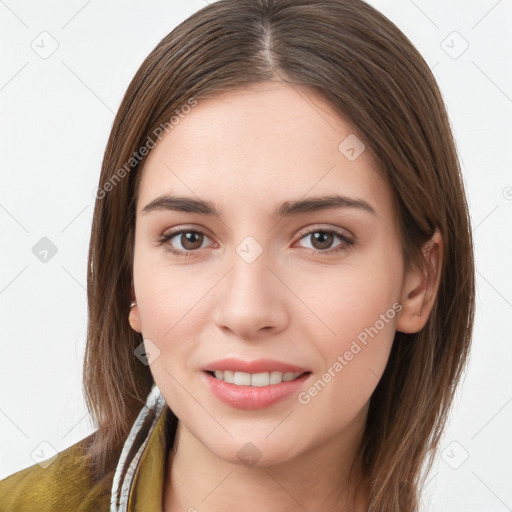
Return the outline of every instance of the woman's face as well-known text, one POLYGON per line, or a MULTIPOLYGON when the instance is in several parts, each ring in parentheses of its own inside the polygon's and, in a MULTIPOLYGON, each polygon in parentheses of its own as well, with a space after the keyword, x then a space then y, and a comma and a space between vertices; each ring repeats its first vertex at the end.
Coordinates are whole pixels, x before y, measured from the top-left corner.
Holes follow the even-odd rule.
POLYGON ((385 368, 399 318, 404 282, 401 248, 389 188, 376 171, 375 163, 352 127, 337 116, 312 92, 279 83, 256 88, 232 91, 207 99, 200 99, 150 153, 143 168, 137 204, 133 288, 137 304, 131 312, 132 327, 143 335, 154 380, 185 430, 218 458, 238 463, 252 456, 261 464, 278 464, 330 443, 346 444, 360 435, 364 425, 369 399, 385 368), (337 196, 347 198, 334 200, 322 209, 323 200, 337 196), (207 371, 222 370, 214 377, 207 371))

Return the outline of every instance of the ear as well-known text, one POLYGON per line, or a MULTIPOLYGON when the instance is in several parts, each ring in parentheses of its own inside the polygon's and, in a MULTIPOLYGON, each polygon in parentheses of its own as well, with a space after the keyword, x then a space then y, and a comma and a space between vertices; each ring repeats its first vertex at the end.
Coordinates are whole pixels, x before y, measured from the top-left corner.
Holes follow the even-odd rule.
POLYGON ((423 328, 427 321, 433 306, 438 291, 441 275, 443 248, 443 242, 442 237, 437 227, 432 237, 424 246, 422 250, 428 264, 428 268, 416 269, 411 269, 405 278, 404 285, 402 289, 401 300, 402 309, 399 314, 397 320, 396 329, 401 332, 408 333, 414 333, 419 331, 423 328))
MULTIPOLYGON (((129 323, 132 329, 138 333, 142 333, 142 327, 138 307, 137 303, 136 305, 130 307, 129 318, 129 323)), ((132 277, 131 284, 131 291, 130 304, 137 301, 136 300, 134 285, 132 277)))

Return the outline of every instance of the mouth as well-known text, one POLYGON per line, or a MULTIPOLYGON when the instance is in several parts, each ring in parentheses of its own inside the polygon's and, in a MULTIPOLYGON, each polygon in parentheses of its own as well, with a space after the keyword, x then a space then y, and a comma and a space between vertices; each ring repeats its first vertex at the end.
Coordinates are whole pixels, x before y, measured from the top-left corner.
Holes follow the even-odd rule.
POLYGON ((207 370, 206 373, 220 381, 237 386, 265 387, 280 384, 284 382, 290 382, 298 379, 305 375, 309 375, 311 372, 307 371, 303 372, 287 372, 275 371, 251 373, 238 371, 218 370, 207 370))
POLYGON ((236 357, 230 357, 211 362, 202 368, 203 381, 209 391, 224 404, 237 409, 253 410, 266 408, 290 398, 306 385, 312 374, 309 369, 279 360, 266 358, 247 360, 236 357))
POLYGON ((218 400, 228 407, 241 410, 259 410, 268 408, 273 405, 277 407, 279 403, 284 403, 306 386, 312 375, 311 371, 297 372, 289 372, 273 371, 253 373, 227 370, 202 370, 203 380, 206 387, 218 400))

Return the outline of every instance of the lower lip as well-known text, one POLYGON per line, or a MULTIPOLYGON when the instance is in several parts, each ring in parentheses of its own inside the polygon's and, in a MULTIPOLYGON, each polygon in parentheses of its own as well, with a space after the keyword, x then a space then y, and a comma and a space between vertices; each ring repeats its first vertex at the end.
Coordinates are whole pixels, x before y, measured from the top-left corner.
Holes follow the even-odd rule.
POLYGON ((215 378, 207 372, 203 372, 205 377, 206 383, 212 392, 224 403, 235 408, 240 409, 251 410, 262 409, 289 397, 299 390, 303 385, 306 380, 310 377, 311 373, 306 373, 294 380, 271 385, 258 387, 254 386, 246 386, 231 384, 215 378))

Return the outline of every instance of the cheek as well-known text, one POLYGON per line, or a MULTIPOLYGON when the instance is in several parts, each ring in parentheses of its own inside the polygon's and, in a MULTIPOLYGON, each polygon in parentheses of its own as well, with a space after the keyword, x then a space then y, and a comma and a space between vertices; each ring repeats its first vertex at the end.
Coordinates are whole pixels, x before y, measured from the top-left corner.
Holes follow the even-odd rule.
POLYGON ((360 280, 345 288, 345 293, 340 294, 333 300, 328 313, 335 336, 341 343, 341 349, 347 348, 346 344, 354 340, 358 340, 364 344, 369 338, 381 340, 381 342, 392 337, 394 333, 398 296, 392 284, 385 280, 379 283, 375 277, 371 282, 360 280))
POLYGON ((204 421, 204 410, 191 404, 190 396, 199 396, 204 393, 197 366, 197 355, 201 348, 201 333, 207 321, 208 310, 205 306, 209 291, 215 283, 212 279, 211 272, 204 276, 195 269, 154 261, 147 266, 142 258, 134 264, 134 277, 144 340, 148 339, 158 348, 152 348, 159 356, 150 362, 150 370, 156 384, 159 388, 168 404, 179 418, 186 418, 193 423, 204 421))
POLYGON ((309 329, 309 338, 318 340, 323 352, 332 359, 333 354, 348 350, 352 341, 358 339, 363 343, 367 338, 380 339, 384 345, 384 339, 392 340, 396 323, 397 305, 400 287, 399 269, 392 266, 358 264, 343 267, 322 277, 313 277, 303 280, 298 295, 304 298, 315 318, 305 324, 306 329, 309 329))
POLYGON ((390 304, 376 299, 362 303, 354 310, 348 308, 333 319, 335 336, 331 336, 329 343, 325 340, 316 347, 324 365, 316 371, 308 387, 296 396, 304 418, 314 418, 317 423, 324 426, 325 431, 322 435, 329 437, 353 424, 367 407, 370 399, 385 369, 394 338, 396 309, 390 304))
POLYGON ((322 365, 316 372, 316 380, 299 401, 305 405, 310 404, 315 413, 322 415, 326 421, 332 421, 336 424, 347 422, 366 404, 382 375, 388 360, 396 329, 396 318, 402 306, 398 303, 401 269, 391 254, 388 260, 368 258, 364 263, 345 267, 325 280, 316 281, 316 292, 309 303, 322 321, 321 327, 316 321, 305 328, 309 330, 308 338, 316 341, 316 350, 322 365))
POLYGON ((197 286, 202 280, 187 275, 183 270, 156 262, 146 265, 142 257, 134 263, 134 281, 138 302, 144 340, 152 340, 145 347, 152 348, 159 355, 150 361, 150 369, 154 379, 165 399, 178 417, 185 416, 190 407, 190 393, 195 396, 199 391, 198 380, 191 377, 197 370, 193 365, 193 356, 197 352, 199 337, 197 333, 205 319, 198 316, 202 313, 197 305, 209 288, 197 286), (184 385, 188 392, 184 392, 184 385))
POLYGON ((316 396, 317 392, 325 393, 322 402, 343 404, 343 408, 349 407, 354 413, 365 404, 376 386, 386 366, 395 333, 396 316, 400 306, 382 297, 360 296, 361 302, 338 304, 337 314, 331 317, 331 325, 333 333, 329 338, 324 337, 317 346, 323 365, 317 372, 317 377, 323 381, 317 384, 316 390, 311 390, 311 396, 316 396), (329 390, 324 392, 324 388, 329 390))
POLYGON ((192 271, 192 266, 174 264, 165 256, 163 248, 145 247, 136 244, 134 258, 134 283, 142 326, 143 335, 162 345, 162 349, 176 339, 182 340, 186 342, 187 334, 198 321, 198 310, 197 305, 208 291, 208 287, 211 277, 198 275, 197 269, 192 271))

